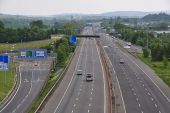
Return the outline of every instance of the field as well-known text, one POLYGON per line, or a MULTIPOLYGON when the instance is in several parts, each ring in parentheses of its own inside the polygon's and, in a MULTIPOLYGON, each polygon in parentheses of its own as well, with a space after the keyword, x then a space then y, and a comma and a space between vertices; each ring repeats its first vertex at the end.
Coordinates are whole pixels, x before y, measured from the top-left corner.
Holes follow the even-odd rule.
POLYGON ((13 50, 14 51, 22 49, 24 49, 31 48, 29 49, 34 48, 38 48, 46 46, 50 43, 54 42, 56 40, 61 38, 61 36, 57 36, 53 35, 51 39, 42 40, 36 41, 27 42, 19 43, 8 44, 0 43, 0 52, 4 52, 13 50))
POLYGON ((160 62, 156 61, 158 62, 154 62, 150 59, 152 58, 145 58, 141 55, 139 55, 139 59, 140 59, 146 64, 151 67, 160 78, 169 86, 170 86, 170 63, 169 61, 169 66, 165 67, 164 68, 163 62, 158 61, 160 62))
POLYGON ((6 71, 0 71, 0 103, 2 101, 11 89, 13 87, 14 81, 14 77, 16 74, 15 66, 19 64, 16 63, 10 63, 9 65, 10 69, 9 70, 5 72, 6 71))

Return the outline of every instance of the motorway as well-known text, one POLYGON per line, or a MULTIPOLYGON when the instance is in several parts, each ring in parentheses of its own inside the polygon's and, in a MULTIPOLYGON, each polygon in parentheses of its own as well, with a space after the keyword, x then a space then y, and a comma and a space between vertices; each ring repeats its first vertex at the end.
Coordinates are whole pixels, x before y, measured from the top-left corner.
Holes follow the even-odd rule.
POLYGON ((35 67, 33 62, 21 62, 20 67, 20 72, 19 76, 20 76, 19 86, 15 94, 10 101, 3 106, 4 107, 0 109, 0 113, 23 113, 27 112, 27 111, 32 104, 33 102, 40 92, 50 72, 50 65, 49 61, 48 63, 44 61, 38 61, 38 65, 36 66, 35 67))
MULTIPOLYGON (((105 33, 101 33, 100 43, 103 45, 113 67, 113 72, 114 70, 118 79, 121 90, 124 108, 124 113, 169 113, 170 111, 170 102, 168 96, 159 87, 152 78, 154 78, 153 73, 144 70, 140 67, 140 63, 135 60, 135 58, 126 51, 120 47, 118 45, 116 41, 112 38, 108 36, 107 37, 105 33), (121 58, 124 59, 125 63, 124 64, 120 64, 120 62, 119 62, 121 58)), ((163 84, 164 88, 166 88, 168 93, 170 90, 168 86, 163 83, 161 82, 163 81, 159 79, 160 84, 163 84)), ((158 76, 157 79, 158 81, 158 76)))
MULTIPOLYGON (((81 41, 80 45, 76 48, 75 54, 67 71, 62 81, 53 94, 41 112, 44 113, 105 113, 107 112, 106 107, 106 101, 105 80, 104 73, 97 46, 96 45, 96 40, 92 38, 91 39, 87 38, 82 38, 81 41), (92 73, 93 77, 93 81, 86 81, 86 74, 88 73, 92 73), (83 71, 83 75, 77 75, 77 70, 81 70, 83 71)), ((84 34, 88 34, 86 35, 92 34, 92 29, 88 27, 86 27, 83 33, 84 34)))

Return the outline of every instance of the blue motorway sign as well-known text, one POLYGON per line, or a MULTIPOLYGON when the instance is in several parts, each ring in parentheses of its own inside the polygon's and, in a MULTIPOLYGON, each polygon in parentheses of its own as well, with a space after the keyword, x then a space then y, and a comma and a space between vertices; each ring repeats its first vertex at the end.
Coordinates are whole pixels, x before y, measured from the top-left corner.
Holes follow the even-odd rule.
POLYGON ((28 59, 33 58, 31 59, 36 58, 45 58, 47 55, 47 50, 45 49, 24 49, 26 50, 21 50, 19 53, 19 58, 27 58, 25 59, 30 58, 28 59))
POLYGON ((72 35, 69 40, 69 41, 72 45, 76 45, 77 41, 77 37, 74 35, 72 35))
POLYGON ((0 58, 0 70, 8 70, 8 66, 9 58, 7 55, 1 55, 0 58))
POLYGON ((45 49, 38 49, 34 51, 34 57, 37 58, 45 58, 47 55, 47 50, 45 49))

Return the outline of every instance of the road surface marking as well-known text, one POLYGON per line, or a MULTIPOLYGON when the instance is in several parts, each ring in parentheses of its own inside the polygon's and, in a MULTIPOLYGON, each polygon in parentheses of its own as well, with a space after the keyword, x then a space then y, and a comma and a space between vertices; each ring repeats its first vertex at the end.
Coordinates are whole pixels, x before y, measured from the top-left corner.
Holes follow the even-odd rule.
POLYGON ((72 113, 74 112, 72 109, 72 113))
POLYGON ((76 68, 75 68, 71 79, 63 95, 56 108, 54 111, 54 113, 57 113, 55 112, 59 109, 58 108, 63 100, 71 84, 75 74, 75 72, 77 68, 81 54, 82 50, 85 40, 83 40, 83 43, 81 47, 80 53, 78 57, 78 62, 77 60, 76 68))
POLYGON ((146 94, 151 95, 149 92, 146 94))
POLYGON ((140 99, 136 98, 137 101, 140 101, 138 100, 140 99))
POLYGON ((3 110, 0 110, 1 113, 12 101, 17 94, 20 88, 21 84, 22 81, 20 80, 22 79, 21 76, 20 66, 19 65, 19 69, 20 75, 19 73, 20 78, 19 85, 16 92, 9 102, 1 109, 3 110))
POLYGON ((130 59, 130 61, 134 63, 146 76, 147 74, 147 76, 158 89, 166 99, 170 104, 170 100, 160 88, 148 74, 135 62, 130 58, 129 57, 129 56, 124 53, 125 52, 119 51, 122 53, 129 59, 130 59))
POLYGON ((76 105, 77 104, 72 105, 75 107, 76 105))
POLYGON ((105 76, 103 67, 103 63, 102 63, 101 59, 98 48, 96 42, 95 40, 95 42, 97 51, 99 58, 102 70, 103 79, 104 91, 104 113, 106 113, 106 90, 105 77, 103 76, 105 76))
MULTIPOLYGON (((116 80, 118 84, 118 87, 120 91, 121 98, 123 103, 123 109, 124 109, 124 113, 126 113, 126 107, 125 106, 124 98, 123 99, 122 90, 121 91, 120 84, 119 82, 117 76, 115 76, 116 77, 116 80)), ((113 69, 114 74, 117 72, 115 70, 109 57, 108 57, 107 53, 106 55, 111 65, 112 65, 112 69, 113 69)), ((116 99, 115 99, 115 108, 116 108, 116 99)), ((116 97, 115 94, 114 95, 116 97)), ((116 111, 116 109, 115 110, 116 111)), ((109 49, 110 50, 110 49, 109 49)), ((104 51, 105 51, 105 50, 104 51)), ((105 52, 106 53, 106 52, 105 52)))
POLYGON ((79 99, 80 98, 76 98, 77 102, 79 99))
POLYGON ((157 104, 155 104, 156 109, 157 108, 157 104))
POLYGON ((139 105, 138 103, 139 107, 141 107, 140 103, 139 105))
POLYGON ((91 105, 92 104, 89 104, 89 108, 91 105))
POLYGON ((88 110, 88 113, 91 111, 89 110, 88 110))
POLYGON ((155 99, 151 98, 152 101, 155 99))

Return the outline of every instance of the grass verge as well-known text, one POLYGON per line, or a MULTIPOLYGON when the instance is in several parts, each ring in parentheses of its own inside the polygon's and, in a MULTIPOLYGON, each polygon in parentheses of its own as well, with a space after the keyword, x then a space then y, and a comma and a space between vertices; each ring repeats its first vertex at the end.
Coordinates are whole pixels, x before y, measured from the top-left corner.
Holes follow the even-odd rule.
POLYGON ((25 49, 30 48, 28 49, 34 48, 38 48, 36 49, 47 46, 48 44, 53 42, 56 41, 56 38, 52 38, 52 39, 41 40, 37 41, 26 42, 20 43, 14 43, 10 44, 0 43, 0 52, 4 52, 13 50, 14 51, 20 50, 21 49, 25 49))
POLYGON ((0 102, 5 98, 13 86, 14 84, 14 76, 16 75, 16 71, 15 68, 17 64, 18 66, 18 63, 9 63, 9 70, 5 71, 7 72, 1 70, 0 73, 0 102))
MULTIPOLYGON (((50 75, 46 84, 42 90, 40 95, 39 96, 36 100, 31 108, 28 113, 34 113, 43 100, 51 89, 55 84, 62 75, 63 77, 63 73, 64 69, 56 75, 54 74, 56 73, 51 73, 51 75, 50 75)), ((68 58, 65 64, 64 68, 66 68, 66 67, 69 63, 73 54, 74 53, 71 53, 68 58)))
POLYGON ((163 62, 159 61, 152 61, 151 58, 144 58, 142 54, 141 54, 137 56, 139 57, 138 58, 146 64, 153 69, 158 76, 169 86, 170 86, 170 66, 164 67, 163 62))

